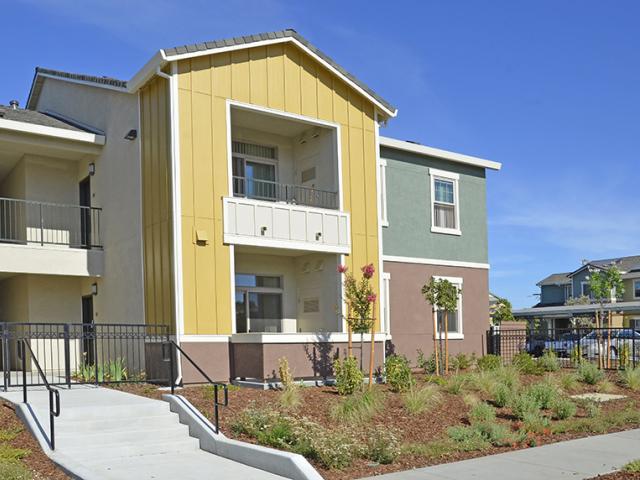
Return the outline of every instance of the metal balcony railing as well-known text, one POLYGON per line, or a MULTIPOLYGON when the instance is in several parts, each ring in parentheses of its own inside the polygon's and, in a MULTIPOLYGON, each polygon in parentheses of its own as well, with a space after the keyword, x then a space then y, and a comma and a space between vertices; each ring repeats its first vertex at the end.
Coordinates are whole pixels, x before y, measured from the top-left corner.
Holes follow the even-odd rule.
POLYGON ((59 245, 77 248, 102 248, 100 226, 101 208, 69 205, 0 197, 0 243, 52 245, 59 245))
POLYGON ((270 201, 278 201, 321 208, 334 209, 338 209, 338 193, 296 185, 283 184, 272 181, 262 180, 251 178, 233 176, 233 192, 234 196, 270 201))

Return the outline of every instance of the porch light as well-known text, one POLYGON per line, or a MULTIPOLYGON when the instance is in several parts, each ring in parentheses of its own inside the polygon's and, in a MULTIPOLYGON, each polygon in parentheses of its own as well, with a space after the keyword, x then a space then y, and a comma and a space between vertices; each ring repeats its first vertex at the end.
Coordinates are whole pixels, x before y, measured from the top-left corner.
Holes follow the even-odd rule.
POLYGON ((95 175, 95 171, 96 171, 95 167, 95 163, 90 163, 88 167, 88 171, 90 176, 91 176, 95 175))
POLYGON ((98 294, 98 287, 97 283, 93 283, 91 286, 91 293, 94 297, 95 296, 98 294))
POLYGON ((137 137, 137 131, 136 129, 132 129, 125 135, 124 139, 127 140, 132 141, 136 139, 137 137))

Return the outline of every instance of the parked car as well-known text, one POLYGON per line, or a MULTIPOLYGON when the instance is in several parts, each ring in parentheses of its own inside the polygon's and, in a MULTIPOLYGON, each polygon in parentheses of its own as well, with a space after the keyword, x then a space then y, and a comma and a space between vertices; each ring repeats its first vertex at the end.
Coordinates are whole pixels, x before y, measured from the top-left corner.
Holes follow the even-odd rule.
POLYGON ((640 333, 632 329, 617 329, 611 330, 611 338, 609 342, 609 331, 605 329, 597 331, 595 330, 584 336, 579 342, 582 356, 591 359, 605 354, 605 349, 609 349, 609 354, 612 359, 618 359, 621 349, 627 347, 629 354, 629 358, 640 359, 640 333))
POLYGON ((573 349, 578 343, 581 337, 579 333, 567 332, 557 336, 557 338, 550 337, 547 333, 531 333, 527 342, 527 352, 534 356, 540 356, 546 351, 554 351, 558 357, 568 357, 573 349))

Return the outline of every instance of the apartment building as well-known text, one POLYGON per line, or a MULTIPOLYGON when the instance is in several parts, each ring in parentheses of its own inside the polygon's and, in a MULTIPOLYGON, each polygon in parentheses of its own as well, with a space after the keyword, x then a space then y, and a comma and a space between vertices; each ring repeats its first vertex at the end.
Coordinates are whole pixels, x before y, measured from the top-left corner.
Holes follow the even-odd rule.
MULTIPOLYGON (((445 277, 462 287, 459 310, 448 320, 453 351, 481 351, 483 334, 489 324, 485 170, 501 168, 498 163, 379 136, 379 129, 398 114, 392 105, 293 30, 255 35, 161 50, 128 81, 37 68, 26 109, 3 107, 0 126, 0 322, 141 323, 167 325, 183 349, 216 379, 268 380, 277 376, 277 359, 286 355, 296 377, 330 377, 334 357, 345 354, 347 339, 340 264, 355 270, 368 263, 376 265, 375 361, 378 366, 391 350, 415 358, 416 348, 430 352, 433 310, 420 296, 420 287, 432 277, 445 277)), ((185 364, 180 374, 187 378, 195 373, 185 364)))

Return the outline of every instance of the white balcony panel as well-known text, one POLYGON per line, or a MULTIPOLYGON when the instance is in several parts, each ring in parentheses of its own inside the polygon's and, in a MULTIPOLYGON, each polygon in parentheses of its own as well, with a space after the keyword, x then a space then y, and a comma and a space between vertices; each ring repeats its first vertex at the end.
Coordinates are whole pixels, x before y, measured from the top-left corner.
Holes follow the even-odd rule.
POLYGON ((0 243, 0 272, 7 273, 37 274, 48 275, 63 275, 89 277, 98 277, 102 275, 104 270, 104 252, 100 250, 83 249, 60 246, 46 245, 42 246, 29 244, 23 245, 0 243))
POLYGON ((346 254, 350 253, 349 214, 341 211, 290 204, 234 197, 228 197, 223 199, 224 209, 224 241, 229 244, 250 245, 310 251, 341 253, 346 254))

